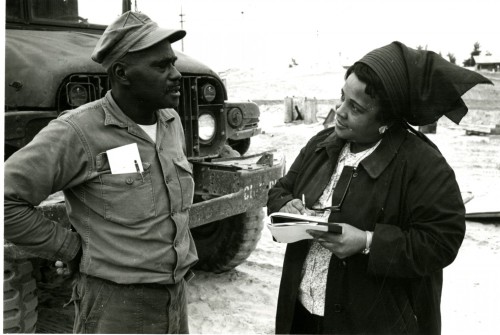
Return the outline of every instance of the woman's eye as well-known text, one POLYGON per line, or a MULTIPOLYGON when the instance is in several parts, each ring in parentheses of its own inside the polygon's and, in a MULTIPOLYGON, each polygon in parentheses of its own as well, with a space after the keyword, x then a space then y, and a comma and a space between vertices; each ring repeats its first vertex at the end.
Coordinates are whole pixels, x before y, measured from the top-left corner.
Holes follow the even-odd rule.
POLYGON ((359 111, 356 105, 352 103, 349 105, 351 105, 351 109, 356 112, 358 112, 359 111))

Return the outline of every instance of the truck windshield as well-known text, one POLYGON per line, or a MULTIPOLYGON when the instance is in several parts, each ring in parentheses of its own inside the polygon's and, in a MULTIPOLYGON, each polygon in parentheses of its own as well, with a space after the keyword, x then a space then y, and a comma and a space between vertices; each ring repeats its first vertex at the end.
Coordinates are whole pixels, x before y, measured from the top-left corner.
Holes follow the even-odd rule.
POLYGON ((8 21, 27 21, 34 23, 69 26, 103 26, 108 24, 122 13, 122 0, 108 0, 104 1, 100 0, 26 0, 22 1, 16 0, 6 0, 6 17, 8 21))

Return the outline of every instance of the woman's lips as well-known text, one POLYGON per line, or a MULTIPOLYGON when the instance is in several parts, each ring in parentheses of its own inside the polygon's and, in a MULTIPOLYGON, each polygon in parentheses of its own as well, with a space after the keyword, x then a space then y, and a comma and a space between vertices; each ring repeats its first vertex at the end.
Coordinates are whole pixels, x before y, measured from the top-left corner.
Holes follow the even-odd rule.
POLYGON ((343 129, 347 129, 348 127, 343 124, 338 120, 336 120, 336 124, 335 122, 336 127, 343 129))

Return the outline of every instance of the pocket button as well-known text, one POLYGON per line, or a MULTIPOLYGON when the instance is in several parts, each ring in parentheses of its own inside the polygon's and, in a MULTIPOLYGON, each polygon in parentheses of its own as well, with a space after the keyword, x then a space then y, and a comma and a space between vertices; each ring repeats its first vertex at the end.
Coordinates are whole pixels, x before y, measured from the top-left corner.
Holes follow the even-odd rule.
POLYGON ((129 177, 126 179, 126 184, 131 185, 135 182, 134 181, 133 178, 129 177))

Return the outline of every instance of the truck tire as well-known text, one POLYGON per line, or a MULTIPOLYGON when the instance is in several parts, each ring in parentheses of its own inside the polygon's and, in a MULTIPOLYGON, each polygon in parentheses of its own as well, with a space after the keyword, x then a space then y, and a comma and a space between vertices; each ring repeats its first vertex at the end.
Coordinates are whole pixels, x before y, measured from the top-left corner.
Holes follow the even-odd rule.
POLYGON ((33 333, 35 332, 38 315, 37 307, 38 303, 38 299, 36 293, 36 282, 32 275, 33 266, 29 260, 4 260, 4 275, 3 302, 4 306, 3 317, 3 333, 33 333))
POLYGON ((227 145, 228 143, 230 147, 240 153, 240 155, 244 155, 249 149, 251 143, 251 139, 249 138, 245 138, 247 139, 236 140, 228 139, 227 145))
POLYGON ((191 230, 197 248, 199 260, 195 268, 209 272, 220 273, 231 270, 240 264, 248 258, 255 248, 260 238, 263 227, 263 220, 265 216, 262 208, 254 210, 250 210, 245 213, 240 214, 198 227, 191 230))

